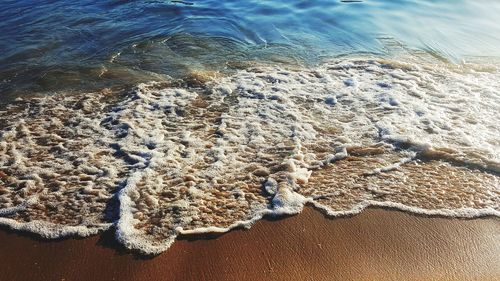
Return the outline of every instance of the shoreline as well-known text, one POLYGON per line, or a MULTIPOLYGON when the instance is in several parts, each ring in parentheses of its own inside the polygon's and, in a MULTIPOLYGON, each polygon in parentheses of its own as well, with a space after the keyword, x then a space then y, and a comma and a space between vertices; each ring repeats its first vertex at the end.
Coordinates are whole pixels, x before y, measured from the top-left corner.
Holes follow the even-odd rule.
POLYGON ((124 249, 115 239, 113 230, 87 238, 70 238, 53 241, 37 238, 27 233, 20 233, 0 227, 0 264, 1 280, 238 280, 494 280, 500 277, 500 246, 497 242, 500 237, 500 220, 495 217, 468 219, 433 217, 411 214, 391 209, 369 208, 357 215, 337 218, 328 218, 313 208, 307 206, 301 214, 280 218, 266 218, 257 222, 249 230, 237 229, 221 234, 180 235, 168 251, 154 257, 141 256, 124 249))

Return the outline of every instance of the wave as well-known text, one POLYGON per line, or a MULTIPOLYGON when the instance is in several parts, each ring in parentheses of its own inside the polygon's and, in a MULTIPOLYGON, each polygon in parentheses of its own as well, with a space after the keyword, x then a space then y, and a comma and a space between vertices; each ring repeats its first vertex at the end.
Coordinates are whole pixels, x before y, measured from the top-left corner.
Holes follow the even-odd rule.
POLYGON ((500 76, 496 68, 477 65, 462 66, 406 60, 386 60, 371 58, 341 58, 311 68, 266 66, 251 67, 228 76, 205 80, 202 74, 187 80, 189 85, 181 86, 174 82, 140 84, 129 94, 124 96, 105 91, 85 94, 59 94, 16 101, 0 112, 0 224, 36 233, 48 238, 72 235, 90 235, 115 226, 117 239, 127 247, 148 254, 157 254, 167 249, 180 233, 223 232, 236 227, 248 227, 265 215, 294 214, 300 212, 305 204, 312 204, 331 216, 356 214, 369 206, 384 206, 421 214, 459 217, 500 216, 499 159, 500 76))

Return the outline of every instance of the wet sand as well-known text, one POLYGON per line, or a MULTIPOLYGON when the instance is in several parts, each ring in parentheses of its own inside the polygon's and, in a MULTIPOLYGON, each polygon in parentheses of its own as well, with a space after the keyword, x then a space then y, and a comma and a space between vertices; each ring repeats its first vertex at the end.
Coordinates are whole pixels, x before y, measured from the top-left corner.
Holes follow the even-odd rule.
POLYGON ((249 230, 237 230, 221 235, 188 236, 179 238, 168 251, 156 257, 145 258, 129 253, 114 241, 112 232, 84 239, 65 239, 58 241, 44 241, 27 234, 20 234, 1 228, 0 233, 0 280, 240 280, 474 280, 500 280, 500 220, 496 218, 484 218, 469 220, 418 216, 392 210, 370 209, 355 217, 328 219, 311 208, 306 208, 302 214, 277 220, 263 220, 257 223, 249 230))

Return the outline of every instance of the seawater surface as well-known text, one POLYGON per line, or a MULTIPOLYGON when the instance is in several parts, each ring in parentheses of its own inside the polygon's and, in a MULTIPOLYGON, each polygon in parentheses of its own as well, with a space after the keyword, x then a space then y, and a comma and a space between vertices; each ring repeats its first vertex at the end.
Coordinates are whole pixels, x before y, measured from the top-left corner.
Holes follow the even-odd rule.
POLYGON ((236 227, 248 227, 265 215, 296 214, 308 203, 332 217, 359 213, 368 206, 389 207, 420 214, 459 217, 500 216, 500 70, 496 54, 500 33, 493 20, 498 4, 482 5, 480 1, 378 1, 347 3, 340 1, 200 1, 177 3, 165 1, 111 1, 96 3, 84 1, 3 1, 0 48, 2 105, 0 112, 0 224, 52 238, 73 235, 88 236, 114 227, 117 239, 127 247, 147 254, 157 254, 167 249, 179 234, 227 231, 236 227))
POLYGON ((194 69, 225 71, 232 70, 249 61, 279 62, 307 64, 320 62, 333 56, 366 53, 385 55, 402 46, 419 49, 456 62, 471 56, 498 56, 500 51, 500 27, 497 23, 497 16, 500 12, 500 2, 484 0, 449 0, 441 1, 419 0, 368 0, 350 3, 337 0, 325 0, 311 1, 297 0, 281 1, 236 0, 230 1, 198 0, 187 1, 183 4, 165 0, 110 0, 106 1, 74 0, 2 0, 0 4, 0 88, 3 102, 8 97, 39 92, 94 90, 104 87, 128 85, 162 79, 167 76, 182 77, 194 69))

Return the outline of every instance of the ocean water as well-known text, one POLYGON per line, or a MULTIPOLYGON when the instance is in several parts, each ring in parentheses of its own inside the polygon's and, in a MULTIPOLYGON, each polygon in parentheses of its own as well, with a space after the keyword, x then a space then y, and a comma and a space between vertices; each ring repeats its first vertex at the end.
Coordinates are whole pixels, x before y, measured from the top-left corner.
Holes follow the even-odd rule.
POLYGON ((500 215, 500 27, 495 20, 500 11, 500 4, 483 1, 194 1, 190 2, 144 1, 5 1, 0 2, 0 120, 0 224, 52 238, 74 235, 87 236, 112 227, 118 240, 128 248, 151 255, 167 250, 179 234, 227 231, 236 227, 248 227, 266 215, 296 214, 310 204, 332 217, 359 213, 368 206, 383 206, 421 214, 469 218, 500 215))
POLYGON ((356 3, 346 3, 339 0, 306 1, 302 0, 278 1, 238 0, 234 1, 192 0, 190 5, 161 0, 128 1, 124 0, 93 1, 45 0, 2 0, 0 12, 0 89, 3 101, 8 97, 37 92, 96 90, 106 87, 132 86, 140 82, 163 79, 167 76, 179 78, 194 70, 213 70, 225 72, 236 69, 243 63, 255 61, 307 64, 315 64, 335 56, 365 53, 381 55, 391 54, 394 48, 406 47, 425 51, 439 57, 457 62, 469 57, 499 56, 500 27, 497 23, 500 5, 497 1, 448 0, 442 1, 420 0, 369 0, 356 3))

